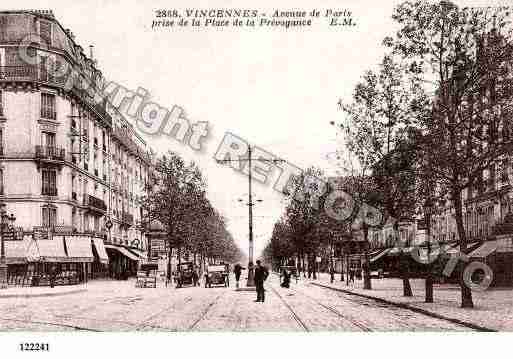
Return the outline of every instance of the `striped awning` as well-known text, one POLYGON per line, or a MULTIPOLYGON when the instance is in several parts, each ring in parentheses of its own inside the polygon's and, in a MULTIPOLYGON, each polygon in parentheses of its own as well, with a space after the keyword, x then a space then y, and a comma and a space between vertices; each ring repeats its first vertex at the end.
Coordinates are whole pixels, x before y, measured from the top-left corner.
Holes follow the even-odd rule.
MULTIPOLYGON (((76 236, 65 236, 66 243, 66 247, 68 256, 68 262, 81 262, 85 263, 94 261, 92 250, 91 240, 90 237, 76 236)), ((54 236, 54 241, 56 238, 58 236, 54 236)))
POLYGON ((32 258, 38 258, 39 256, 33 242, 30 237, 22 240, 5 241, 5 248, 6 264, 21 264, 26 263, 32 258))
POLYGON ((137 261, 141 260, 138 256, 132 253, 126 249, 126 248, 113 245, 105 245, 105 248, 108 249, 114 250, 118 252, 128 258, 132 260, 137 261))
POLYGON ((105 247, 104 242, 102 238, 94 238, 93 241, 94 246, 99 257, 101 263, 106 264, 108 264, 109 260, 105 247))
POLYGON ((64 236, 53 236, 53 239, 35 240, 35 245, 37 249, 39 256, 39 261, 43 262, 62 263, 69 262, 69 257, 66 255, 64 245, 64 236))
POLYGON ((140 250, 136 249, 129 248, 131 249, 128 249, 132 252, 133 252, 139 257, 141 258, 139 259, 147 260, 147 254, 140 250))

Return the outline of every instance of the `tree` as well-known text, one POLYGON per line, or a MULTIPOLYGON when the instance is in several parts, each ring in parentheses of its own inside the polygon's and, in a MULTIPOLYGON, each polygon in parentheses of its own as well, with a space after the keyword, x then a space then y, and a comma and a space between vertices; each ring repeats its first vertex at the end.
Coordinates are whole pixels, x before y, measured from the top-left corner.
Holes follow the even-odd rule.
MULTIPOLYGON (((413 188, 415 178, 414 173, 414 146, 412 146, 412 130, 417 126, 418 116, 423 110, 425 94, 415 79, 407 75, 406 69, 391 56, 385 56, 377 72, 367 71, 355 89, 352 103, 341 106, 347 117, 347 123, 342 125, 346 133, 348 151, 356 155, 362 169, 370 169, 370 175, 381 192, 381 196, 376 196, 374 205, 380 207, 386 216, 392 218, 397 240, 399 223, 403 219, 412 217, 415 200, 413 188)), ((403 281, 403 295, 413 296, 408 276, 407 259, 401 254, 401 270, 403 281)), ((366 179, 368 174, 364 173, 362 179, 366 179)), ((362 195, 367 196, 362 187, 362 195)))
POLYGON ((207 256, 221 258, 227 261, 240 259, 241 253, 227 229, 225 219, 215 210, 206 196, 206 185, 200 170, 193 162, 186 164, 179 155, 171 152, 156 161, 154 177, 146 195, 142 202, 146 223, 157 220, 162 224, 167 234, 167 238, 170 250, 168 256, 171 260, 173 248, 177 249, 179 263, 182 256, 182 250, 192 251, 195 258, 198 253, 203 257, 207 256))
MULTIPOLYGON (((460 251, 465 253, 467 249, 467 239, 463 219, 463 194, 466 189, 472 193, 474 186, 482 184, 483 174, 494 173, 494 163, 509 153, 512 144, 510 135, 512 116, 510 105, 512 100, 512 65, 511 22, 509 10, 502 8, 490 8, 477 11, 472 9, 460 8, 450 2, 429 3, 425 1, 403 2, 395 9, 393 17, 401 27, 395 36, 385 39, 385 43, 407 63, 409 73, 423 83, 425 88, 434 92, 431 102, 432 116, 424 117, 425 121, 422 125, 425 134, 422 146, 433 154, 431 173, 438 188, 447 193, 455 212, 460 251)), ((465 282, 460 271, 461 307, 473 307, 472 292, 465 282)))

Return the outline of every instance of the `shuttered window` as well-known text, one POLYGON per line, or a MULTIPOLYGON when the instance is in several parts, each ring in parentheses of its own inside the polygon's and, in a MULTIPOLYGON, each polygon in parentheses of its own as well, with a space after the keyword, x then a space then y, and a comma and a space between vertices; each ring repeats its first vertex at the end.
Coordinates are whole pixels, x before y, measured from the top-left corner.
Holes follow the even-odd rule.
POLYGON ((43 169, 42 172, 42 195, 55 196, 57 195, 56 178, 56 172, 55 170, 43 169))
POLYGON ((42 118, 55 120, 56 118, 55 103, 55 97, 53 94, 41 93, 41 116, 42 118))
POLYGON ((56 225, 57 221, 56 219, 57 215, 57 211, 56 207, 52 206, 46 206, 42 207, 42 226, 47 227, 52 227, 56 225))

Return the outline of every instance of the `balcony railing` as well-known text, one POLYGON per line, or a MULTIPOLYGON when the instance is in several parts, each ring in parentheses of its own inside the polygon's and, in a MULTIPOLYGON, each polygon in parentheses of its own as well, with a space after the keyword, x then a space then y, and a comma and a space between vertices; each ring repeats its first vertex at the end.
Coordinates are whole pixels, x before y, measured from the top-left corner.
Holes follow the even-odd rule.
POLYGON ((49 196, 57 196, 58 192, 56 187, 44 186, 42 188, 42 195, 49 196))
POLYGON ((37 145, 35 149, 35 154, 37 159, 47 160, 60 161, 64 161, 65 159, 65 149, 52 146, 45 146, 37 145))
POLYGON ((102 212, 106 212, 107 211, 107 207, 104 201, 98 198, 91 195, 84 195, 84 205, 85 205, 94 210, 95 210, 102 212))

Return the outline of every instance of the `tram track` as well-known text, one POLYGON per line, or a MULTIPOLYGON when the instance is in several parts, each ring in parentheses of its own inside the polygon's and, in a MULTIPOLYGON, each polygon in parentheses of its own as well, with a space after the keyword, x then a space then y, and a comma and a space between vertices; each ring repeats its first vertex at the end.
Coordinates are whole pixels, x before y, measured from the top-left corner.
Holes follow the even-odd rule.
POLYGON ((309 332, 310 332, 310 329, 298 315, 291 306, 271 284, 270 287, 272 290, 287 308, 291 313, 294 319, 304 331, 309 332))
POLYGON ((23 319, 8 318, 0 317, 0 321, 6 321, 17 322, 26 324, 30 324, 45 325, 57 327, 68 328, 73 329, 79 331, 99 332, 103 331, 101 330, 90 328, 79 326, 71 325, 60 323, 50 322, 44 321, 22 320, 23 319))
MULTIPOLYGON (((142 322, 138 324, 136 328, 134 328, 135 331, 139 331, 146 327, 154 327, 150 324, 149 324, 152 320, 159 317, 163 314, 169 312, 169 311, 177 306, 177 303, 172 303, 172 304, 166 307, 160 311, 151 315, 142 322)), ((193 297, 189 296, 184 298, 185 299, 183 303, 185 304, 193 300, 192 299, 192 298, 193 297)))
POLYGON ((212 302, 208 304, 197 319, 188 327, 188 331, 193 331, 201 321, 205 318, 207 314, 211 309, 219 300, 219 299, 227 293, 226 291, 222 291, 224 292, 222 293, 215 298, 212 302))
POLYGON ((355 319, 343 314, 338 310, 333 307, 333 306, 323 303, 317 299, 303 292, 296 289, 294 289, 296 293, 299 293, 313 302, 334 314, 340 318, 348 322, 357 327, 363 331, 368 332, 372 332, 373 330, 369 327, 356 320, 355 319))

